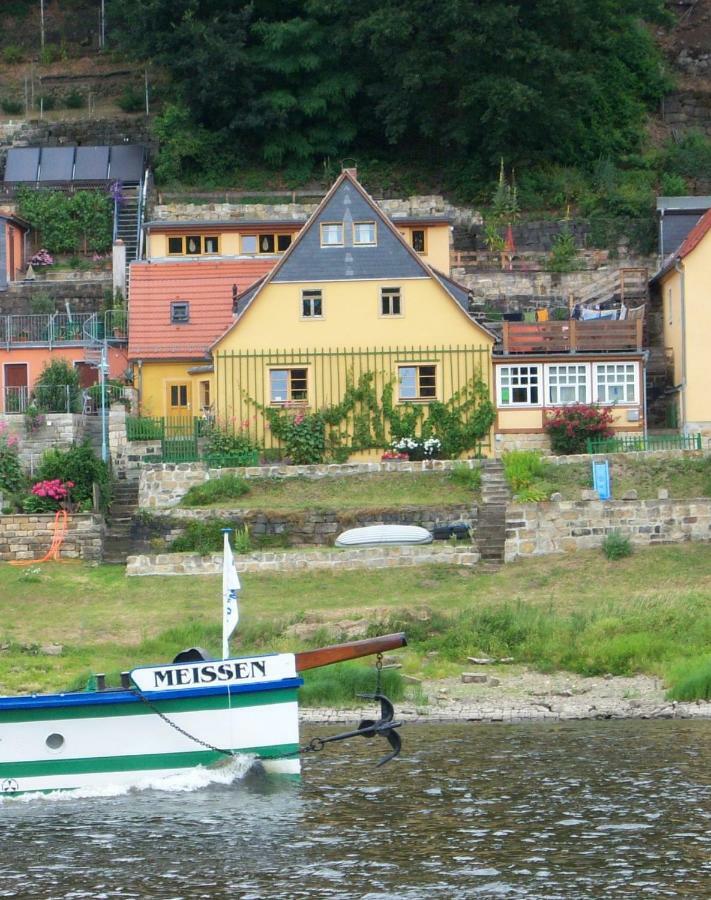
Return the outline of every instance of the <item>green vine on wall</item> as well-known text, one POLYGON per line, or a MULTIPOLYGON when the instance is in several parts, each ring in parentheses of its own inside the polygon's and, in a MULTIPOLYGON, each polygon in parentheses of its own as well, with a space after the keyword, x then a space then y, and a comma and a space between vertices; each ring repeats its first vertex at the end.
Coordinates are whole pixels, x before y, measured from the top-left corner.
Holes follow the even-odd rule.
POLYGON ((272 434, 283 443, 286 454, 296 464, 319 463, 328 455, 337 461, 345 461, 351 453, 373 449, 387 449, 390 441, 408 437, 439 438, 443 457, 455 458, 468 451, 477 451, 491 428, 495 414, 488 387, 479 374, 474 376, 446 402, 434 401, 422 404, 398 403, 395 399, 395 378, 386 381, 379 399, 375 388, 375 372, 365 372, 355 382, 352 372, 348 376, 342 401, 311 412, 300 406, 272 407, 261 404, 246 395, 246 400, 264 414, 272 434))
POLYGON ((111 247, 113 217, 113 203, 108 194, 94 190, 78 191, 72 194, 52 190, 23 188, 17 194, 18 211, 41 236, 42 243, 51 253, 92 252, 105 251, 111 247))

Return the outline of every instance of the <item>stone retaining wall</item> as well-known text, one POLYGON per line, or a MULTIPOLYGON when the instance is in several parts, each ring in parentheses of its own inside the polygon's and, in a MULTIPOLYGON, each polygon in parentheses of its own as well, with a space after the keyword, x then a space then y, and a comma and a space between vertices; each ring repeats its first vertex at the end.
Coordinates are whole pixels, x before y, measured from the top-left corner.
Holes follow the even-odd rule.
MULTIPOLYGON (((376 547, 359 549, 268 552, 235 555, 235 565, 238 573, 267 573, 324 570, 388 569, 433 564, 443 564, 473 567, 479 562, 479 554, 471 545, 455 547, 447 545, 432 544, 423 546, 389 547, 376 547)), ((170 575, 220 575, 222 571, 222 553, 216 553, 209 556, 187 553, 128 556, 126 571, 127 576, 170 575)))
MULTIPOLYGON (((54 531, 55 514, 12 515, 0 515, 0 561, 41 559, 51 546, 54 531)), ((61 558, 100 562, 103 554, 104 521, 101 516, 90 514, 69 515, 67 535, 61 549, 61 558)))
POLYGON ((65 450, 71 447, 73 443, 80 443, 84 435, 84 421, 81 415, 69 413, 45 413, 45 423, 31 435, 26 434, 24 414, 0 414, 0 421, 6 425, 6 434, 17 438, 21 463, 24 469, 31 473, 35 470, 45 450, 52 448, 65 450))
POLYGON ((639 545, 646 545, 692 541, 711 541, 711 498, 699 498, 690 500, 601 501, 597 500, 568 501, 507 505, 506 516, 505 562, 510 562, 518 558, 577 551, 600 547, 608 534, 617 532, 639 545))
POLYGON ((229 520, 235 528, 248 527, 250 534, 255 537, 263 536, 286 535, 293 545, 332 545, 337 535, 349 528, 388 524, 416 525, 431 531, 436 525, 462 522, 475 531, 478 515, 477 507, 469 505, 443 505, 438 507, 420 506, 409 506, 375 509, 331 510, 302 510, 291 512, 268 511, 245 509, 179 508, 157 514, 157 522, 163 521, 171 527, 164 535, 170 541, 183 532, 180 523, 218 518, 229 520))
POLYGON ((102 273, 102 277, 91 281, 85 278, 86 273, 80 273, 82 280, 42 280, 38 279, 33 282, 10 282, 8 290, 0 294, 0 315, 27 315, 32 313, 32 298, 44 294, 51 298, 56 312, 65 313, 67 301, 73 313, 93 313, 101 308, 106 288, 111 289, 111 273, 102 273))
POLYGON ((473 469, 481 465, 481 460, 429 460, 420 462, 408 461, 374 462, 291 466, 283 465, 272 465, 226 469, 208 469, 204 463, 178 463, 148 464, 141 468, 139 494, 139 508, 152 510, 175 507, 191 487, 226 474, 232 474, 245 478, 285 478, 304 477, 314 479, 392 472, 401 473, 421 473, 435 471, 441 472, 450 471, 456 466, 465 465, 473 469))

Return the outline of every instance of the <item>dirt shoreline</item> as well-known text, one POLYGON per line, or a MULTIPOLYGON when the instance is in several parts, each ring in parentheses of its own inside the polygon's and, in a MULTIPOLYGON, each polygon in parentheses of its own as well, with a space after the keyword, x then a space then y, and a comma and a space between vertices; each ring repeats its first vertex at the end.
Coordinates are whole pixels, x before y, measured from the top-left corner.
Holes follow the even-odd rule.
MULTIPOLYGON (((487 682, 482 684, 462 683, 460 679, 452 678, 422 682, 421 686, 427 702, 405 699, 396 704, 397 718, 405 722, 436 723, 464 721, 517 723, 526 722, 616 719, 711 719, 711 701, 676 702, 667 699, 664 685, 659 679, 647 676, 585 678, 565 673, 546 675, 521 669, 504 671, 499 667, 482 667, 469 670, 487 676, 487 682)), ((373 715, 373 707, 360 708, 300 708, 300 716, 303 723, 342 723, 373 715)))

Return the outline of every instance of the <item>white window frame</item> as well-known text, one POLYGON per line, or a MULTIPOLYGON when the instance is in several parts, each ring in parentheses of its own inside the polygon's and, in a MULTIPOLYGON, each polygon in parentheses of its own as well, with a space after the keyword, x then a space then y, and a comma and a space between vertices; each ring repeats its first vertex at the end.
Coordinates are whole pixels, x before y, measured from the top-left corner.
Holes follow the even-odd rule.
POLYGON ((323 308, 323 292, 319 289, 302 289, 301 293, 300 308, 300 318, 305 320, 324 319, 323 308), (320 313, 317 314, 313 312, 314 304, 318 299, 320 306, 320 313), (309 303, 310 312, 305 312, 304 307, 305 302, 309 303))
MULTIPOLYGON (((497 406, 503 408, 542 408, 545 394, 543 371, 542 365, 535 363, 515 363, 497 366, 496 367, 497 406), (530 400, 531 384, 526 385, 529 399, 523 402, 504 402, 502 394, 503 389, 502 378, 505 370, 520 370, 525 368, 530 371, 526 374, 530 377, 532 369, 536 371, 537 378, 538 398, 535 402, 530 400)), ((508 391, 513 392, 513 385, 507 385, 508 391)), ((520 373, 517 377, 522 377, 520 373)))
POLYGON ((561 407, 578 403, 590 403, 592 392, 590 365, 586 363, 566 362, 568 363, 550 363, 545 365, 545 382, 544 403, 546 407, 561 407), (578 394, 577 388, 581 385, 575 382, 572 386, 576 387, 576 398, 572 400, 553 400, 551 394, 552 388, 570 387, 571 383, 556 384, 552 383, 552 378, 560 376, 560 372, 553 373, 555 369, 560 370, 576 369, 579 375, 581 370, 585 377, 583 394, 582 399, 578 394))
POLYGON ((593 363, 593 382, 594 401, 600 405, 613 406, 611 405, 628 406, 639 405, 640 390, 639 379, 640 366, 638 362, 632 361, 615 361, 617 362, 593 363), (609 367, 619 367, 632 368, 633 376, 632 383, 628 379, 606 382, 606 396, 610 387, 617 385, 627 386, 632 385, 633 393, 633 399, 619 399, 611 400, 606 398, 601 400, 598 378, 599 372, 609 367))
POLYGON ((309 379, 309 370, 307 366, 273 366, 268 368, 268 373, 270 404, 276 406, 291 404, 308 405, 309 379), (305 372, 305 392, 306 396, 301 398, 294 398, 292 395, 293 389, 292 382, 293 372, 305 372), (273 374, 286 372, 286 395, 283 399, 274 397, 274 388, 272 378, 273 374))
POLYGON ((343 222, 323 222, 320 226, 320 242, 322 248, 336 247, 340 247, 344 246, 344 233, 345 231, 343 222), (340 241, 330 241, 326 242, 324 239, 324 229, 332 227, 340 228, 340 241))
POLYGON ((358 221, 353 223, 353 246, 373 246, 377 245, 377 223, 374 221, 358 221), (372 226, 373 240, 357 240, 357 230, 359 226, 372 226))
POLYGON ((397 380, 398 388, 398 402, 403 403, 427 403, 436 401, 438 397, 439 374, 437 364, 432 362, 401 362, 397 364, 398 376, 397 380), (404 369, 414 369, 417 395, 413 397, 406 397, 402 396, 402 380, 400 372, 404 369), (426 367, 434 369, 434 394, 425 396, 421 393, 422 386, 421 383, 421 375, 419 370, 426 367))
POLYGON ((399 286, 389 286, 380 288, 379 305, 379 313, 380 317, 389 318, 397 318, 403 316, 403 300, 402 291, 399 286), (384 302, 387 298, 389 305, 395 295, 399 301, 399 311, 395 313, 391 311, 386 312, 384 308, 384 302))

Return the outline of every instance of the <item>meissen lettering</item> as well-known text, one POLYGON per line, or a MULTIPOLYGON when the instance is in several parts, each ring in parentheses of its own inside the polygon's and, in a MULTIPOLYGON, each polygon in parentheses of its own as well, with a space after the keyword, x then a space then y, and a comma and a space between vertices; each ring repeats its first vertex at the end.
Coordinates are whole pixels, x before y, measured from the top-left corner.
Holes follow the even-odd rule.
POLYGON ((155 689, 179 687, 192 684, 197 685, 210 684, 216 682, 224 683, 249 679, 256 680, 266 677, 266 660, 249 660, 245 661, 223 662, 217 664, 197 665, 189 667, 158 669, 153 671, 155 689))

